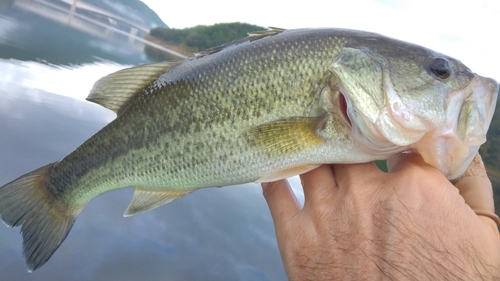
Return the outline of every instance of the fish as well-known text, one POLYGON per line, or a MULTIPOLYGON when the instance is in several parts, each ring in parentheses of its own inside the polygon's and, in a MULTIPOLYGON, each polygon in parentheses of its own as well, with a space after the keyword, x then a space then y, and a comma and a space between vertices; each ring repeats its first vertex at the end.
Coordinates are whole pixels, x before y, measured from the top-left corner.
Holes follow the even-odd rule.
POLYGON ((123 216, 130 216, 153 209, 202 188, 226 186, 250 182, 268 182, 304 173, 326 163, 360 163, 386 159, 399 152, 410 150, 418 151, 426 162, 438 169, 451 181, 461 176, 483 143, 493 115, 500 86, 495 80, 477 75, 456 59, 420 46, 370 32, 335 28, 291 29, 271 28, 251 33, 246 37, 202 52, 181 61, 154 63, 126 68, 99 79, 93 86, 87 99, 115 112, 116 118, 61 160, 39 168, 0 187, 0 217, 8 227, 20 227, 23 239, 23 253, 29 271, 34 271, 46 263, 65 239, 80 212, 90 200, 106 192, 127 187, 134 187, 134 195, 123 216))

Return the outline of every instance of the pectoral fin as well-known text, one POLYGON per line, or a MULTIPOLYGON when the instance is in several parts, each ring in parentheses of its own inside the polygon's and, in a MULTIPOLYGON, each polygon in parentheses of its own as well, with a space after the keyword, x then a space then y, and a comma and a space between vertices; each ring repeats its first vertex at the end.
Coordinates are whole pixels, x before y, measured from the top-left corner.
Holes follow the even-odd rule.
POLYGON ((293 117, 275 121, 257 126, 247 131, 246 136, 249 142, 270 154, 274 156, 284 156, 304 151, 321 145, 326 141, 316 133, 323 128, 325 123, 324 117, 293 117))
POLYGON ((136 188, 134 192, 134 196, 130 204, 124 214, 124 217, 127 217, 148 211, 175 200, 179 198, 192 192, 194 190, 184 191, 147 191, 136 188))
POLYGON ((161 63, 151 64, 136 66, 129 68, 123 69, 99 79, 94 85, 87 99, 92 102, 99 104, 119 114, 121 111, 136 94, 141 93, 143 89, 157 79, 161 75, 178 63, 174 62, 163 62, 161 63))

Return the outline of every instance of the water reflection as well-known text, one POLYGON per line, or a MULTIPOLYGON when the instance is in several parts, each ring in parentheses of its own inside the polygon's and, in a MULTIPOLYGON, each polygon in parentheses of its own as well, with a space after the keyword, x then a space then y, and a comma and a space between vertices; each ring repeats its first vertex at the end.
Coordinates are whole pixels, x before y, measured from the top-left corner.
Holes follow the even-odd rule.
POLYGON ((0 11, 0 26, 2 26, 0 34, 0 58, 15 58, 21 60, 39 61, 62 65, 80 64, 92 62, 101 59, 99 58, 127 64, 139 64, 149 62, 142 49, 128 45, 126 41, 122 40, 108 40, 91 36, 90 34, 77 30, 66 25, 62 25, 26 11, 15 7, 11 7, 0 11))
POLYGON ((108 61, 95 61, 95 62, 69 66, 63 65, 48 64, 30 61, 21 61, 13 59, 8 60, 0 59, 0 68, 4 73, 0 82, 0 91, 12 92, 11 88, 21 87, 31 95, 35 92, 40 91, 71 97, 81 100, 85 100, 94 82, 104 76, 127 66, 108 61))
MULTIPOLYGON (((66 240, 48 263, 32 274, 27 273, 22 253, 22 240, 18 228, 12 229, 0 225, 0 280, 250 280, 286 280, 276 243, 272 222, 259 188, 254 184, 241 186, 199 191, 158 209, 130 218, 121 217, 132 196, 131 190, 122 190, 103 195, 90 202, 80 215, 66 240)), ((60 159, 113 119, 114 113, 84 100, 95 81, 102 76, 129 65, 149 62, 142 52, 115 42, 93 37, 20 10, 11 9, 0 16, 0 186, 27 172, 60 159)))
MULTIPOLYGON (((170 280, 178 278, 185 280, 285 280, 271 219, 259 188, 254 184, 237 187, 202 190, 152 211, 129 218, 123 218, 122 214, 131 198, 131 190, 122 190, 103 195, 90 202, 79 216, 67 239, 48 263, 32 274, 27 273, 22 254, 20 230, 0 226, 0 280, 170 280)), ((109 111, 91 103, 33 88, 18 86, 0 89, 0 186, 16 177, 48 163, 57 161, 115 117, 109 111)))

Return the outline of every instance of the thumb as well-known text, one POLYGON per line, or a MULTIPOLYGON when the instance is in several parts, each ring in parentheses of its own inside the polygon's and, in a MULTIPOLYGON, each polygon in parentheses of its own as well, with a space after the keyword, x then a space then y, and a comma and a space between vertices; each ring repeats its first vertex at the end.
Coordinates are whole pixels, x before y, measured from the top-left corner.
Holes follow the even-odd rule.
MULTIPOLYGON (((466 204, 479 216, 484 218, 488 218, 494 221, 496 225, 500 225, 500 219, 495 213, 495 209, 493 197, 492 185, 487 175, 484 164, 478 152, 475 157, 462 177, 454 184, 458 189, 460 194, 464 199, 466 204)), ((498 232, 498 228, 495 226, 496 231, 498 232)), ((491 224, 490 220, 489 224, 491 224)))

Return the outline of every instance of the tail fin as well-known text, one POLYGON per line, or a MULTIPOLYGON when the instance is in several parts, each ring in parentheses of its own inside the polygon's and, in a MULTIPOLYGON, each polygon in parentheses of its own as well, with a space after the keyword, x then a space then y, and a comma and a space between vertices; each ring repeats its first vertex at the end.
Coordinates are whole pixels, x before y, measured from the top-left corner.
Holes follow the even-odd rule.
POLYGON ((21 231, 23 238, 23 252, 25 257, 29 273, 44 265, 64 240, 72 227, 77 215, 80 210, 70 210, 68 206, 55 200, 48 187, 48 174, 53 164, 49 164, 23 176, 1 187, 0 188, 0 218, 10 227, 22 226, 21 231))

